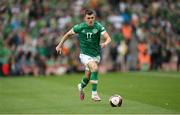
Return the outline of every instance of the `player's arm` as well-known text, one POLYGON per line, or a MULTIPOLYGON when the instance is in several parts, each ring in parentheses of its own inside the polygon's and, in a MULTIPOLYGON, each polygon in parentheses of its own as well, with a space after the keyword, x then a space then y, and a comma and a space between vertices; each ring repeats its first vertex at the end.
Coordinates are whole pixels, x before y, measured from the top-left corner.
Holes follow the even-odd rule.
POLYGON ((102 43, 101 44, 101 48, 105 48, 111 41, 111 38, 107 32, 106 31, 101 35, 104 37, 105 41, 102 43))
POLYGON ((56 47, 56 49, 57 53, 61 54, 62 50, 62 47, 65 41, 71 37, 71 36, 75 34, 76 33, 72 30, 74 29, 69 30, 65 35, 64 35, 59 43, 56 47))

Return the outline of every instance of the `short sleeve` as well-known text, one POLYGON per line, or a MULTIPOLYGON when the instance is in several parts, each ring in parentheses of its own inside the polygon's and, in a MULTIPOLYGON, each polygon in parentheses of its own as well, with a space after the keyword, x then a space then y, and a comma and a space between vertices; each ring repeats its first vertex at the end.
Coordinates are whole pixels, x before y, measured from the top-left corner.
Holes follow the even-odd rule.
POLYGON ((105 27, 99 23, 98 26, 99 24, 100 30, 101 35, 105 33, 106 31, 105 27))
POLYGON ((81 29, 81 27, 78 23, 77 25, 73 26, 73 31, 76 33, 80 33, 81 29))

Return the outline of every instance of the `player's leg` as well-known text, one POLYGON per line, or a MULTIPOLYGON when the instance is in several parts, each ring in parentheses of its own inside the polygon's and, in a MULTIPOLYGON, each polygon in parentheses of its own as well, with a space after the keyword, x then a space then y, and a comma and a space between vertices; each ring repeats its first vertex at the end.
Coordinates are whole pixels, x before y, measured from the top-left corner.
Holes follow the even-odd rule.
POLYGON ((91 73, 89 70, 85 70, 85 77, 84 75, 81 81, 81 87, 84 88, 86 87, 89 82, 91 73))
POLYGON ((92 99, 95 101, 100 101, 101 99, 98 95, 97 91, 98 77, 98 65, 95 61, 91 61, 88 63, 88 67, 89 67, 91 71, 90 82, 92 85, 92 99))
POLYGON ((84 88, 86 87, 89 82, 91 73, 88 68, 87 70, 86 68, 85 73, 85 77, 84 75, 81 81, 82 82, 78 84, 78 89, 80 92, 80 100, 84 100, 85 96, 83 89, 84 88))
POLYGON ((78 89, 80 93, 80 99, 83 100, 84 100, 84 94, 83 87, 84 89, 85 85, 86 87, 89 82, 91 72, 90 71, 89 67, 87 65, 89 57, 89 56, 83 54, 79 54, 81 55, 79 56, 81 61, 85 66, 86 67, 85 70, 85 75, 82 79, 80 83, 78 85, 78 89))

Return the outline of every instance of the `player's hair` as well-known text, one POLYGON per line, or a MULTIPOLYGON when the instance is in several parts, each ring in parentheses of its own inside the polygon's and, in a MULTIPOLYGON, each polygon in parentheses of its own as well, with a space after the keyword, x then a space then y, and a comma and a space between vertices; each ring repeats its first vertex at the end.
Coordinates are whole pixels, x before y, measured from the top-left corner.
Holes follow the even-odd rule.
POLYGON ((92 14, 96 15, 96 12, 92 9, 86 9, 84 14, 85 16, 88 15, 92 15, 92 14))

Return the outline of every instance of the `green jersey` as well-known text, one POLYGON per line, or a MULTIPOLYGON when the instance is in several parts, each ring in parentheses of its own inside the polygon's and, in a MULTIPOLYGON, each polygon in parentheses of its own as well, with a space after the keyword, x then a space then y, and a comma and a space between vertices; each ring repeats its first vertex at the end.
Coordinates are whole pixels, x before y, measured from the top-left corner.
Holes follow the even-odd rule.
POLYGON ((101 34, 102 34, 106 31, 104 27, 98 22, 95 21, 93 26, 89 26, 84 22, 74 26, 72 30, 80 36, 78 37, 80 42, 80 53, 94 57, 99 56, 100 54, 100 49, 101 51, 100 44, 100 40, 101 34))

